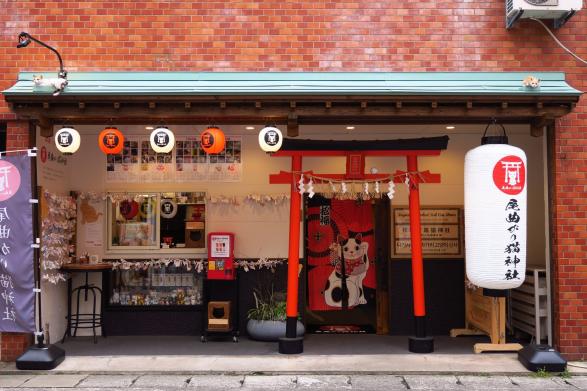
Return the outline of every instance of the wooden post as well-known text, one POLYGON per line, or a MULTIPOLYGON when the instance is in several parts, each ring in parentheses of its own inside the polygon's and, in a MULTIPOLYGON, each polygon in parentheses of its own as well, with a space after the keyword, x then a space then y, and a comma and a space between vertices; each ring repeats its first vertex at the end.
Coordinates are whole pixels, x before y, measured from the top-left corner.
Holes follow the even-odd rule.
POLYGON ((288 276, 286 306, 286 337, 279 340, 279 352, 286 354, 295 354, 303 352, 303 337, 297 338, 296 334, 298 310, 299 262, 300 228, 300 218, 301 196, 297 188, 297 182, 302 171, 302 157, 299 153, 292 156, 291 172, 290 209, 289 244, 288 259, 288 276))
MULTIPOLYGON (((425 317, 426 313, 425 304, 424 277, 421 230, 419 191, 419 179, 411 176, 409 187, 409 203, 412 266, 413 304, 415 320, 415 337, 410 337, 409 342, 409 351, 419 353, 428 353, 433 351, 433 338, 426 336, 426 321, 425 317)), ((418 172, 417 155, 407 155, 407 172, 418 172)))

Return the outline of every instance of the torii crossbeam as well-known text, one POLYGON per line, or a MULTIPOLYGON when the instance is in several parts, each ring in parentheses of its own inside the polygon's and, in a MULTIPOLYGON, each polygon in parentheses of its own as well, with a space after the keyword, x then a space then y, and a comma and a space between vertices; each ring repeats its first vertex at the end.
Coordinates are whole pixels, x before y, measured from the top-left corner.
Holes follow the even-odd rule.
POLYGON ((432 352, 434 348, 432 337, 427 335, 425 320, 426 311, 425 304, 419 192, 419 183, 440 183, 440 174, 418 171, 418 156, 438 156, 448 145, 448 136, 411 139, 360 141, 307 140, 285 139, 280 151, 273 154, 274 157, 291 157, 291 172, 283 172, 270 175, 270 184, 290 184, 290 214, 288 266, 287 301, 286 312, 287 316, 286 337, 279 340, 279 353, 294 354, 303 352, 303 337, 296 337, 296 327, 298 312, 300 221, 301 195, 295 185, 302 175, 315 175, 321 178, 337 180, 381 180, 390 178, 390 174, 367 174, 365 172, 365 156, 406 156, 407 171, 397 171, 393 174, 395 182, 403 182, 402 175, 419 172, 418 175, 410 175, 409 198, 410 225, 412 258, 412 271, 415 325, 415 336, 409 338, 409 348, 410 352, 425 353, 432 352), (304 157, 315 157, 346 156, 346 174, 314 174, 310 171, 302 173, 302 159, 304 157))

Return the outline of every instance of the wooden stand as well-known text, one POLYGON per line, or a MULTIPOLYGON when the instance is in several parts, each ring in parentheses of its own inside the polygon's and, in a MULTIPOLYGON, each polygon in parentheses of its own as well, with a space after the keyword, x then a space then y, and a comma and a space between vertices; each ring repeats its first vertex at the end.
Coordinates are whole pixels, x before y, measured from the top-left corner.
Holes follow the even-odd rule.
POLYGON ((506 305, 505 298, 484 296, 481 288, 466 288, 465 296, 466 316, 466 328, 462 329, 453 329, 449 332, 451 337, 455 337, 461 335, 487 335, 491 338, 491 343, 478 343, 474 345, 474 352, 479 353, 490 351, 517 351, 523 348, 519 343, 506 343, 505 325, 506 323, 506 305))

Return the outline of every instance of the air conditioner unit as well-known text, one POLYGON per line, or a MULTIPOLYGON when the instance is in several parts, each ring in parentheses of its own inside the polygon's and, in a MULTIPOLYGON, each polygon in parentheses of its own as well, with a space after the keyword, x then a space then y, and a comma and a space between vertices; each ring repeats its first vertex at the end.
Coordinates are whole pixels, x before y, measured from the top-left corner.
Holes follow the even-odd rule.
POLYGON ((506 0, 506 28, 511 28, 516 21, 521 18, 554 19, 554 27, 559 28, 576 12, 582 8, 582 0, 506 0))

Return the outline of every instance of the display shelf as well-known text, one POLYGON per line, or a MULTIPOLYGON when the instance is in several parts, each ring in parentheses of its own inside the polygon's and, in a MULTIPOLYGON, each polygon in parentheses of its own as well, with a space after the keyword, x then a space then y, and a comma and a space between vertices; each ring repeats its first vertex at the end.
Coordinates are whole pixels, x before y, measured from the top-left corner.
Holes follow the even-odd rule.
POLYGON ((547 287, 546 274, 546 270, 538 268, 528 267, 526 271, 526 275, 524 283, 518 288, 512 290, 511 295, 512 319, 512 324, 515 329, 523 331, 529 334, 535 339, 535 343, 540 343, 545 339, 550 340, 550 314, 548 310, 548 299, 549 293, 547 287))
POLYGON ((171 312, 194 311, 201 311, 205 308, 202 304, 195 305, 143 305, 139 306, 127 305, 106 305, 105 310, 112 312, 132 312, 155 311, 167 311, 171 312))

